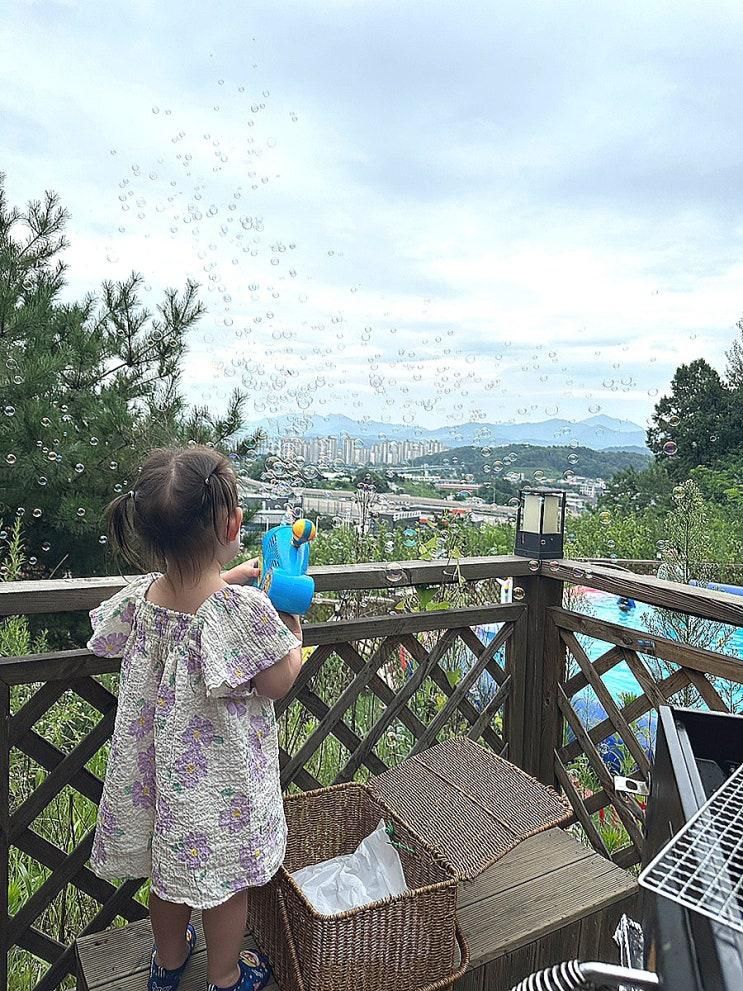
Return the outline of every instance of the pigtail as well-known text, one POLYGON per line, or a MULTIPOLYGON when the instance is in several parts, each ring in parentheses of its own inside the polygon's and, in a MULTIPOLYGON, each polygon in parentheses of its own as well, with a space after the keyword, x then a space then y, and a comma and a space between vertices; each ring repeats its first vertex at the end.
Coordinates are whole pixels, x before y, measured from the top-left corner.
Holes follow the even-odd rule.
POLYGON ((135 493, 131 491, 116 497, 107 507, 105 513, 109 543, 115 555, 136 567, 141 567, 141 562, 138 550, 138 542, 134 523, 135 501, 135 493))
POLYGON ((226 516, 233 513, 238 503, 234 475, 231 468, 226 460, 220 459, 209 475, 205 476, 205 504, 208 506, 211 528, 219 541, 225 540, 225 534, 221 530, 226 524, 226 516))

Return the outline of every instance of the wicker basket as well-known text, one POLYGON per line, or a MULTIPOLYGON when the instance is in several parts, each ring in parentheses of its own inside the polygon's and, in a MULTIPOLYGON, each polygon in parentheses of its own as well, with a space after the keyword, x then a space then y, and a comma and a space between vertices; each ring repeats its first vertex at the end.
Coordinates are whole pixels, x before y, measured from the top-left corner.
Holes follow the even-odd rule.
POLYGON ((432 748, 375 779, 370 786, 349 783, 285 798, 289 840, 285 863, 271 883, 250 893, 249 924, 259 945, 269 956, 282 991, 434 991, 451 987, 467 969, 469 953, 455 920, 459 880, 474 878, 525 837, 565 820, 570 813, 563 799, 513 766, 469 741, 452 741, 432 748), (393 825, 408 889, 407 893, 330 917, 317 913, 291 877, 293 871, 353 851, 383 820, 393 825))

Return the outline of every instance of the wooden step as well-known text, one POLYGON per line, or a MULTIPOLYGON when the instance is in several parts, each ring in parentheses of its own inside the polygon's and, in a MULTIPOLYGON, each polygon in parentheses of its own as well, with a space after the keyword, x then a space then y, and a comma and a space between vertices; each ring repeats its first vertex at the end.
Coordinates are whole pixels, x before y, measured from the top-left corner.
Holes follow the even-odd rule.
MULTIPOLYGON (((144 920, 124 927, 111 929, 82 938, 77 943, 78 973, 78 991, 146 991, 153 939, 149 920, 144 920)), ((184 991, 206 991, 206 949, 200 913, 194 912, 192 920, 196 933, 197 944, 190 963, 184 973, 180 988, 184 991)), ((255 943, 247 932, 243 944, 243 949, 255 949, 255 943)), ((276 991, 276 984, 270 986, 276 991)))
MULTIPOLYGON (((579 944, 585 956, 594 956, 599 945, 592 946, 596 918, 610 906, 633 898, 638 887, 633 877, 559 829, 551 829, 522 842, 480 878, 460 886, 459 920, 471 951, 471 971, 483 971, 498 958, 506 958, 554 933, 558 934, 553 949, 561 960, 559 932, 573 931, 580 920, 592 920, 579 944)), ((152 936, 148 920, 81 938, 77 944, 80 991, 144 991, 149 968, 152 936)), ((193 920, 197 934, 197 949, 181 983, 181 991, 206 991, 206 951, 200 917, 196 912, 193 920)), ((479 976, 463 980, 462 988, 490 988, 479 976)), ((550 965, 540 961, 538 949, 532 955, 537 967, 550 965)), ((255 948, 250 935, 246 934, 244 948, 255 948)))

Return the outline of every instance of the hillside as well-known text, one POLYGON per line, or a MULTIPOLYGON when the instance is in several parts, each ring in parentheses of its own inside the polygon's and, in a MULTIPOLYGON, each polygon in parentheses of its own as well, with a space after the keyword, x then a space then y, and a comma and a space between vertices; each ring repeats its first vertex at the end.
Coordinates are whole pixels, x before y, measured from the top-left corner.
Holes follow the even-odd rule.
POLYGON ((556 480, 562 478, 565 471, 571 471, 580 476, 607 480, 621 470, 632 467, 639 470, 646 467, 651 459, 650 453, 617 451, 597 451, 584 447, 569 448, 554 446, 511 445, 507 447, 495 447, 487 448, 467 446, 416 459, 412 464, 449 471, 454 475, 472 474, 477 482, 491 481, 494 475, 505 475, 511 472, 522 472, 530 478, 537 469, 545 472, 545 480, 556 480), (500 473, 492 469, 501 461, 504 467, 500 473), (489 457, 484 456, 483 450, 489 451, 489 457))

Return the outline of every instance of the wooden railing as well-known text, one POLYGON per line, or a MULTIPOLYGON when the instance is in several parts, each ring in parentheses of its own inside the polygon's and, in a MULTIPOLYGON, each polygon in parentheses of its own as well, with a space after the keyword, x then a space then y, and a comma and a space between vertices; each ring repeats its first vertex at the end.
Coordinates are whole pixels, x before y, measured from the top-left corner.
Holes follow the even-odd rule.
MULTIPOLYGON (((461 606, 422 612, 403 611, 306 624, 304 631, 307 658, 290 695, 278 704, 282 779, 289 790, 369 777, 446 737, 466 735, 564 791, 574 808, 576 830, 600 852, 626 867, 638 863, 642 852, 643 810, 636 801, 616 792, 602 749, 612 736, 626 748, 624 773, 648 779, 652 762, 636 720, 666 701, 680 698, 715 709, 728 708, 713 678, 743 685, 743 663, 734 658, 597 619, 582 610, 565 608, 567 587, 586 586, 717 622, 743 626, 743 599, 680 586, 601 565, 563 561, 535 567, 522 558, 464 559, 455 570, 445 562, 403 562, 391 590, 387 564, 313 569, 318 593, 375 592, 384 602, 413 586, 455 583, 461 606), (642 690, 631 699, 615 699, 602 679, 619 662, 625 662, 642 690), (607 715, 595 725, 583 725, 578 698, 591 691, 607 715), (500 604, 496 579, 512 577, 517 590, 512 604, 500 604), (589 643, 598 640, 608 647, 596 660, 589 643), (616 828, 606 831, 607 815, 616 828)), ((96 658, 83 649, 0 660, 0 988, 11 970, 34 957, 41 962, 27 986, 49 991, 64 982, 74 967, 73 937, 145 915, 137 880, 116 887, 95 877, 87 865, 106 752, 115 719, 117 659, 96 658), (61 907, 75 903, 74 926, 63 925, 61 907), (60 808, 70 810, 59 829, 60 808), (17 879, 33 877, 25 887, 17 879)), ((0 617, 89 610, 124 585, 123 580, 105 579, 0 584, 0 617)))

